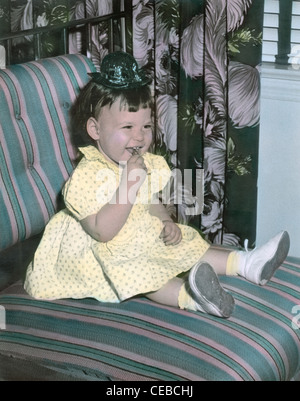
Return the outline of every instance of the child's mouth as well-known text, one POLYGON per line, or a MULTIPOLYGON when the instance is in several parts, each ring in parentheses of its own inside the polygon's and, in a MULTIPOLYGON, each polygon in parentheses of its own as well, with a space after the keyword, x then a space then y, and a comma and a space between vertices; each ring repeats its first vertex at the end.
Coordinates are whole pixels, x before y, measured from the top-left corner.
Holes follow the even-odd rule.
POLYGON ((141 149, 144 147, 142 146, 137 146, 133 147, 129 147, 125 149, 130 153, 132 154, 130 155, 140 155, 141 151, 141 149))

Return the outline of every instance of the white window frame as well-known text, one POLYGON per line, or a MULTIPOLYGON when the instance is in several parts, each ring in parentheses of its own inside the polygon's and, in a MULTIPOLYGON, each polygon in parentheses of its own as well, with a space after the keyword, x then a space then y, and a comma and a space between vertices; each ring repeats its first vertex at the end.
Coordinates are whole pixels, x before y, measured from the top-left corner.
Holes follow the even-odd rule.
MULTIPOLYGON (((276 61, 275 57, 278 52, 278 42, 279 20, 279 0, 264 0, 265 2, 264 20, 263 37, 263 52, 262 59, 263 63, 275 63, 276 61)), ((292 68, 300 70, 300 0, 293 0, 292 20, 291 39, 291 50, 288 62, 292 68)))

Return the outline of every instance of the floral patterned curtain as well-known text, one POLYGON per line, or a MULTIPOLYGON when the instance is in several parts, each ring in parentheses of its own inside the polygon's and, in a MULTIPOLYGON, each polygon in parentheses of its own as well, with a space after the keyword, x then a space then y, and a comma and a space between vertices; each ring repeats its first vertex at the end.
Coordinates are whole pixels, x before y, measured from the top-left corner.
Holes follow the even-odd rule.
POLYGON ((186 205, 178 205, 178 218, 182 221, 197 226, 212 243, 237 245, 247 238, 252 244, 255 240, 257 164, 259 121, 260 76, 258 66, 261 60, 262 27, 263 17, 263 2, 256 0, 147 0, 141 1, 133 0, 133 52, 139 63, 152 73, 155 83, 157 130, 156 128, 156 152, 164 154, 173 168, 188 169, 204 169, 204 208, 201 216, 193 217, 186 214, 186 205))
MULTIPOLYGON (((258 153, 260 74, 263 10, 264 2, 260 0, 132 0, 133 13, 132 50, 141 67, 145 68, 154 78, 153 88, 156 102, 155 151, 164 155, 173 170, 190 170, 194 173, 192 179, 192 192, 186 184, 182 189, 186 199, 194 196, 198 184, 204 185, 204 205, 199 205, 197 213, 187 213, 189 206, 185 201, 173 210, 180 222, 191 224, 200 229, 207 239, 216 244, 238 245, 247 237, 251 244, 255 242, 257 165, 258 153), (197 175, 198 170, 204 173, 197 175)), ((108 14, 112 12, 114 0, 0 0, 0 38, 2 33, 24 30, 40 26, 51 26, 71 20, 108 14)), ((108 27, 105 23, 93 26, 91 38, 92 44, 90 56, 98 69, 103 58, 110 50, 108 40, 108 27)), ((22 62, 33 59, 33 38, 25 35, 13 42, 13 62, 22 62)), ((54 56, 62 53, 60 34, 44 33, 42 40, 42 57, 54 56)), ((71 53, 84 52, 85 33, 78 28, 69 34, 69 49, 71 53)))

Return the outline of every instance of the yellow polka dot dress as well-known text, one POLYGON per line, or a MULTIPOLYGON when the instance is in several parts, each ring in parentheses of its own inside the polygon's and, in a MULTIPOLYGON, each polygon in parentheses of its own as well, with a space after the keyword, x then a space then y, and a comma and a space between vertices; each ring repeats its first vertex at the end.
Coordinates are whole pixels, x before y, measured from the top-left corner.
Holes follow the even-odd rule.
POLYGON ((159 237, 163 228, 161 221, 149 213, 150 204, 156 193, 162 190, 170 180, 171 172, 163 157, 148 153, 143 156, 149 172, 139 191, 137 198, 127 221, 121 230, 112 240, 105 243, 96 241, 83 230, 80 220, 99 211, 107 203, 113 201, 113 196, 117 188, 122 171, 121 167, 109 162, 93 145, 80 149, 83 157, 64 187, 63 192, 66 208, 55 215, 49 222, 34 257, 28 268, 25 283, 25 289, 31 296, 41 299, 82 298, 91 297, 103 302, 119 302, 136 295, 158 290, 171 279, 181 273, 189 270, 210 247, 192 227, 180 225, 183 237, 181 243, 175 246, 166 246, 159 237))

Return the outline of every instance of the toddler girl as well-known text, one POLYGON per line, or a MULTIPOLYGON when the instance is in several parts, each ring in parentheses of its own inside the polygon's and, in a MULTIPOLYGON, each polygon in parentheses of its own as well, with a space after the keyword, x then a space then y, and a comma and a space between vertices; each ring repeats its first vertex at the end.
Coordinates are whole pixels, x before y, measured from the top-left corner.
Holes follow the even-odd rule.
POLYGON ((175 224, 157 195, 168 183, 171 173, 163 157, 148 153, 152 140, 152 97, 148 79, 138 67, 136 60, 127 53, 117 52, 104 57, 100 73, 93 73, 91 80, 78 97, 73 114, 76 130, 75 139, 82 157, 72 175, 63 188, 63 194, 66 208, 55 215, 47 225, 42 240, 28 269, 24 287, 30 295, 36 298, 47 299, 92 297, 103 302, 120 302, 138 295, 143 295, 154 301, 179 308, 203 312, 226 318, 230 316, 234 308, 234 298, 219 285, 218 274, 239 275, 257 284, 263 285, 270 279, 287 255, 289 247, 289 235, 283 231, 265 245, 250 252, 231 251, 211 246, 191 227, 175 224))

